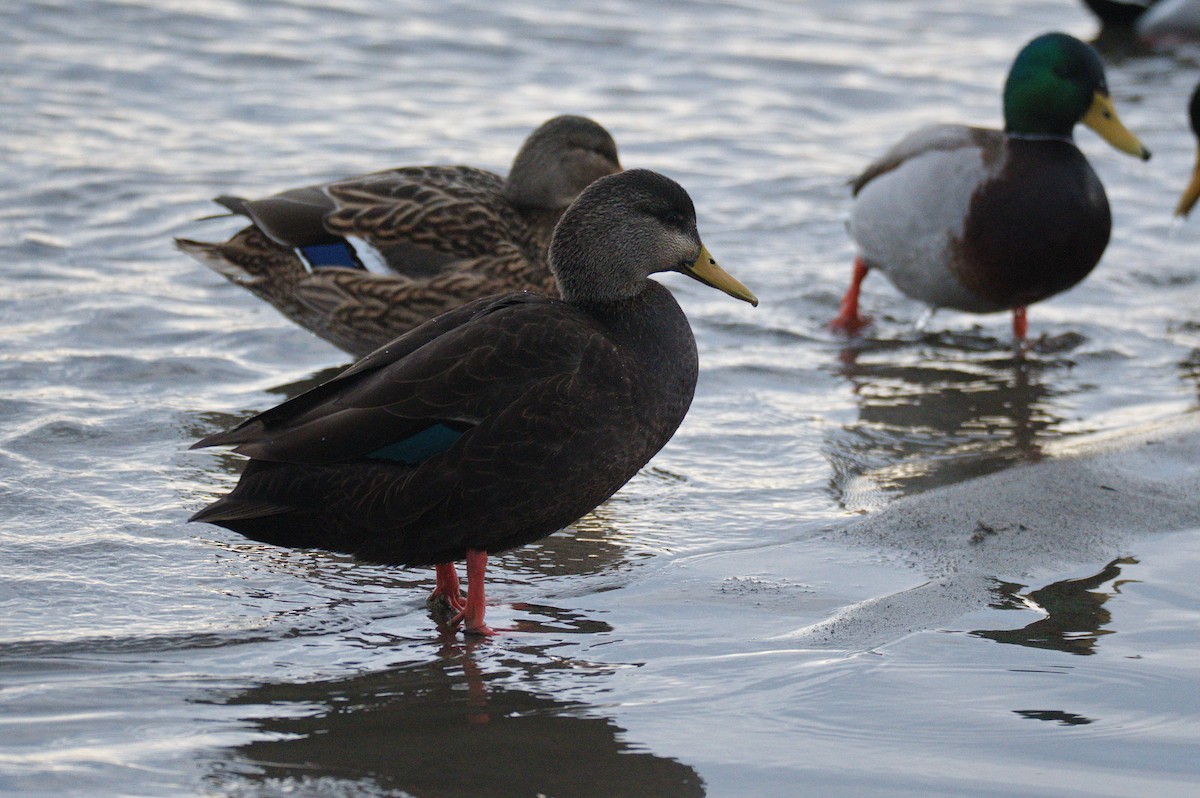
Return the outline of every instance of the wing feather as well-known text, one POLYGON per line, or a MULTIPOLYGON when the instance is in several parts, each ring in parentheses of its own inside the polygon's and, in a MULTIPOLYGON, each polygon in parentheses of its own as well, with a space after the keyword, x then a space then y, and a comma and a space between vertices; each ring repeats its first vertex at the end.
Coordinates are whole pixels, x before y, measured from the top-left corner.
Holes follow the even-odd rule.
POLYGON ((488 255, 513 239, 515 213, 502 196, 503 182, 496 174, 464 166, 451 167, 409 167, 380 172, 330 184, 324 189, 337 207, 324 218, 325 229, 340 236, 363 238, 380 251, 411 244, 466 259, 488 255))
POLYGON ((481 426, 542 392, 551 397, 559 385, 579 378, 584 358, 617 357, 611 343, 576 310, 559 301, 526 294, 479 301, 429 323, 385 346, 322 386, 252 418, 230 432, 209 436, 195 446, 235 445, 235 451, 257 459, 302 463, 350 462, 411 435, 438 421, 481 426))
POLYGON ((931 151, 946 151, 971 147, 982 148, 996 138, 1003 139, 1000 131, 954 124, 938 124, 919 129, 904 137, 882 156, 872 163, 850 183, 853 195, 857 195, 871 180, 894 170, 907 161, 931 151))

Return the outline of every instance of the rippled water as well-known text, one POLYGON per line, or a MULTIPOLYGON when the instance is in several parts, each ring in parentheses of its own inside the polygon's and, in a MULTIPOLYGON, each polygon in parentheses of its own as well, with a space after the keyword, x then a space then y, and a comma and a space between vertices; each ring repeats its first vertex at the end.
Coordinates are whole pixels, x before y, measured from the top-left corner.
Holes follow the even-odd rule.
POLYGON ((907 129, 936 120, 997 124, 1000 83, 1018 46, 1048 28, 1089 36, 1094 24, 1076 2, 703 2, 484 3, 33 0, 0 8, 0 270, 0 793, 27 795, 864 795, 1188 795, 1199 777, 1200 544, 1195 531, 1156 535, 1075 565, 996 574, 992 607, 873 646, 789 644, 786 633, 824 621, 852 602, 895 594, 938 577, 944 562, 827 533, 897 497, 1039 459, 1051 442, 1195 408, 1200 382, 1198 222, 1171 229, 1170 213, 1194 156, 1182 108, 1199 72, 1196 50, 1110 63, 1109 80, 1125 123, 1156 153, 1145 165, 1078 134, 1114 203, 1114 238, 1098 271, 1080 287, 1031 311, 1031 330, 1055 345, 1022 363, 1010 356, 1007 318, 937 315, 925 334, 912 329, 921 309, 873 277, 864 300, 880 322, 871 340, 850 349, 823 331, 849 276, 846 179, 907 129), (219 237, 229 222, 198 222, 216 193, 256 194, 393 165, 466 162, 503 171, 528 130, 557 113, 587 113, 615 134, 625 164, 666 171, 690 189, 708 248, 764 300, 757 311, 681 279, 668 278, 696 328, 703 368, 696 404, 673 443, 619 495, 567 532, 495 559, 490 621, 522 630, 482 644, 440 633, 423 605, 431 574, 362 566, 335 555, 277 550, 183 519, 237 478, 237 457, 185 450, 193 440, 296 392, 347 358, 172 249, 171 236, 219 237))

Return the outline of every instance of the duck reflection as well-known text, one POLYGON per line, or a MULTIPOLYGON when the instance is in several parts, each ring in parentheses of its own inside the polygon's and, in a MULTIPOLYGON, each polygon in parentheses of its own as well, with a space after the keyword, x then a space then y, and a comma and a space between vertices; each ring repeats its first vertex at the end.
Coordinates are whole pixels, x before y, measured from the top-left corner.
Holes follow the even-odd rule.
POLYGON ((1013 710, 1014 714, 1027 719, 1051 722, 1064 726, 1073 726, 1086 725, 1096 722, 1092 719, 1073 713, 1066 712, 1061 710, 1013 710))
POLYGON ((1011 630, 973 631, 973 636, 1026 647, 1055 650, 1076 655, 1090 655, 1096 653, 1097 640, 1113 631, 1104 628, 1111 620, 1111 614, 1104 606, 1111 597, 1119 593, 1124 580, 1120 580, 1121 566, 1136 564, 1136 559, 1125 558, 1114 560, 1094 576, 1054 583, 1026 594, 1020 592, 1025 586, 1003 582, 999 589, 1001 600, 993 606, 1000 609, 1027 609, 1032 605, 1045 612, 1047 616, 1020 629, 1011 630), (1110 590, 1106 592, 1099 589, 1111 581, 1110 590))
MULTIPOLYGON (((585 703, 553 699, 513 685, 530 683, 559 660, 535 651, 534 664, 486 673, 474 657, 475 645, 446 636, 441 652, 430 662, 366 674, 345 680, 295 684, 263 684, 232 697, 226 704, 256 707, 259 739, 233 749, 208 778, 224 791, 253 793, 282 786, 297 795, 320 783, 323 794, 349 794, 329 786, 353 786, 353 794, 400 793, 426 797, 459 796, 510 798, 522 796, 703 796, 706 788, 696 770, 675 760, 651 754, 624 740, 624 730, 585 703)), ((604 672, 586 663, 557 663, 575 672, 604 672)), ((508 668, 521 653, 503 663, 508 668)))
POLYGON ((882 493, 911 494, 995 472, 1016 463, 1037 461, 1041 456, 1041 439, 1064 420, 1049 409, 1057 393, 1044 382, 1045 372, 1069 366, 1069 362, 998 355, 985 341, 956 341, 944 333, 921 339, 938 345, 938 357, 895 345, 885 348, 843 350, 838 371, 850 383, 858 406, 858 419, 828 433, 824 451, 834 470, 830 488, 847 510, 878 505, 882 493))
POLYGON ((1200 400, 1200 349, 1195 349, 1191 353, 1180 365, 1181 374, 1184 380, 1194 384, 1196 390, 1198 403, 1200 400))

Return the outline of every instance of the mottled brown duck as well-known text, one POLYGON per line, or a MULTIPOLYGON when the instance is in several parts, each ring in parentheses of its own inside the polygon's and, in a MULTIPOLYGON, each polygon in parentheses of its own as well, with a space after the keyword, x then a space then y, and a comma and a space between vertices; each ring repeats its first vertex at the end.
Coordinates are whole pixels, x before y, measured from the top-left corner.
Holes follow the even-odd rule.
POLYGON ((1004 130, 945 124, 920 129, 902 140, 853 182, 855 198, 849 229, 858 250, 853 279, 831 328, 854 335, 870 322, 858 312, 860 285, 870 269, 879 269, 903 293, 935 309, 944 307, 974 313, 1012 311, 1014 336, 1023 343, 1026 333, 1026 307, 1072 287, 1090 274, 1107 246, 1111 229, 1110 207, 1100 180, 1073 141, 1073 128, 1080 122, 1096 131, 1115 148, 1148 160, 1150 153, 1121 123, 1111 101, 1101 60, 1090 46, 1066 34, 1052 33, 1035 38, 1020 51, 1012 66, 1004 90, 1004 130))
POLYGON ((669 290, 648 275, 675 270, 755 305, 755 296, 718 266, 700 240, 691 198, 677 183, 652 171, 632 170, 596 180, 567 211, 555 231, 549 257, 562 298, 519 292, 476 300, 408 332, 319 387, 252 418, 232 430, 208 436, 193 447, 228 445, 250 458, 235 490, 192 516, 270 544, 346 552, 370 562, 401 566, 436 566, 434 598, 443 597, 456 607, 468 633, 492 634, 484 620, 484 573, 488 555, 532 542, 573 522, 615 493, 670 440, 690 406, 698 374, 697 350, 690 325, 669 290), (468 596, 462 601, 454 562, 467 560, 468 596))
POLYGON ((546 258, 554 224, 588 183, 621 170, 614 140, 602 126, 583 116, 558 116, 534 130, 521 147, 506 178, 470 166, 424 166, 397 168, 334 182, 294 189, 258 201, 223 195, 215 200, 253 223, 221 244, 176 238, 177 247, 235 283, 255 293, 292 320, 349 353, 361 357, 428 319, 483 296, 523 289, 551 295, 557 290, 546 258))

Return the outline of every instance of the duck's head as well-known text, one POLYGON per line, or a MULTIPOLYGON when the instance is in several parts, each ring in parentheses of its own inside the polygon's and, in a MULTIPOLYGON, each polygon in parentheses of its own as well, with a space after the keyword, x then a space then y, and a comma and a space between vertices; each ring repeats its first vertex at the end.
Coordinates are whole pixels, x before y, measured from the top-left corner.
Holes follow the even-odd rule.
POLYGON ((1009 73, 1004 90, 1005 130, 1012 134, 1070 138, 1075 124, 1081 122, 1095 131, 1117 149, 1147 160, 1151 154, 1132 133, 1127 130, 1118 118, 1109 93, 1101 59, 1090 46, 1072 36, 1062 33, 1048 33, 1033 39, 1018 54, 1009 73))
POLYGON ((513 205, 522 208, 560 210, 570 205, 583 189, 600 177, 621 171, 615 141, 605 128, 587 117, 565 115, 551 119, 532 132, 517 153, 505 183, 504 194, 513 205))
POLYGON ((758 305, 757 297, 716 263, 698 235, 694 206, 688 194, 678 183, 660 174, 636 168, 599 179, 586 188, 564 214, 555 229, 548 256, 562 296, 566 301, 604 303, 630 298, 642 291, 650 274, 675 270, 739 299, 758 305))
POLYGON ((1175 212, 1177 216, 1186 217, 1192 208, 1200 197, 1200 85, 1198 83, 1191 96, 1188 109, 1190 125, 1197 139, 1197 151, 1196 164, 1190 181, 1179 201, 1175 212))

